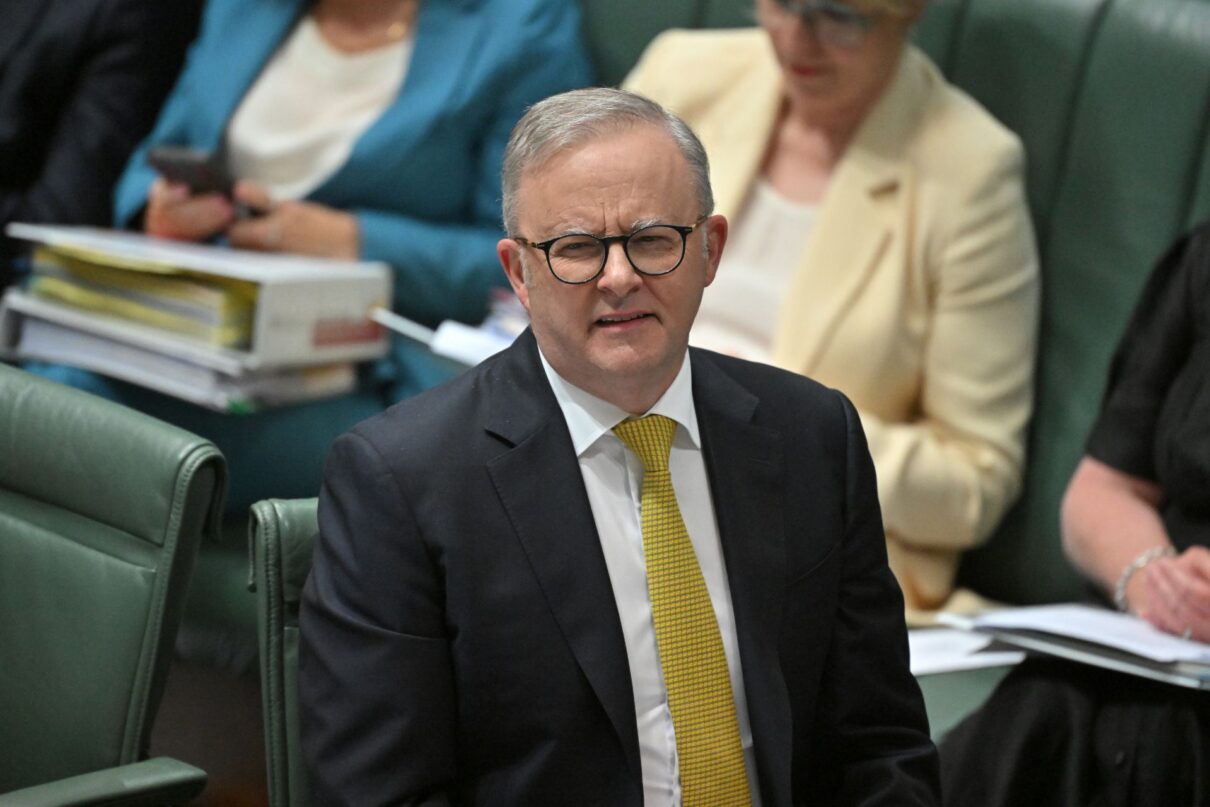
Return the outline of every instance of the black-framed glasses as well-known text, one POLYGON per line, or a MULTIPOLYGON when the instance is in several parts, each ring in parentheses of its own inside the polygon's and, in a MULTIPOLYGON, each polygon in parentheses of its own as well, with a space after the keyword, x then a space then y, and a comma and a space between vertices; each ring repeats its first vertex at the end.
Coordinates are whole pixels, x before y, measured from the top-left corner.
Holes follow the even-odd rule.
POLYGON ((845 3, 834 0, 774 0, 778 10, 798 17, 810 28, 821 41, 843 48, 852 48, 860 45, 869 31, 882 15, 877 13, 863 13, 845 3))
POLYGON ((519 244, 540 250, 545 254, 549 269, 556 279, 564 283, 578 285, 591 282, 601 275, 607 262, 609 250, 614 243, 621 243, 626 256, 635 272, 647 276, 658 276, 672 273, 683 261, 688 236, 709 217, 704 214, 691 225, 656 224, 640 228, 628 234, 600 237, 585 233, 571 233, 540 242, 534 242, 519 236, 509 236, 519 244))

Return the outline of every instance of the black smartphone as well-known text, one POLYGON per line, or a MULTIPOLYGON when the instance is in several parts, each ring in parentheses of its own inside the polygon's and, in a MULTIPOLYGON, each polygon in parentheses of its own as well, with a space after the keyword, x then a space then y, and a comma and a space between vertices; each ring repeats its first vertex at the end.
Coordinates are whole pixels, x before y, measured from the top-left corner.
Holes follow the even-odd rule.
POLYGON ((169 181, 187 185, 195 195, 216 192, 231 199, 233 193, 234 181, 225 168, 212 154, 204 150, 190 147, 160 145, 150 149, 147 158, 150 165, 169 181))

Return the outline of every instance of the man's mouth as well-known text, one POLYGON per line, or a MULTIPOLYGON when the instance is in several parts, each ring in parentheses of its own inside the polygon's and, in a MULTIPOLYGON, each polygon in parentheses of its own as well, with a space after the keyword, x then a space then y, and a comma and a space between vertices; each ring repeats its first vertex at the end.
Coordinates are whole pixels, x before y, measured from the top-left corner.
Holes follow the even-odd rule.
POLYGON ((597 324, 602 325, 616 325, 631 322, 652 316, 651 314, 645 313, 628 314, 608 315, 598 318, 597 324))

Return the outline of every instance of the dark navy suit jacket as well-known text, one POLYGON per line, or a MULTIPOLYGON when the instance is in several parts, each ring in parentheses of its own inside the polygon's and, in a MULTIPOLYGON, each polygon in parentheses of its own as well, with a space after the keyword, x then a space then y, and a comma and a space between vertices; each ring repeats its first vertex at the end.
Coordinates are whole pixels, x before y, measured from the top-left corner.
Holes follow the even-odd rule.
MULTIPOLYGON (((449 384, 395 406, 339 438, 330 455, 320 505, 320 535, 302 606, 300 690, 304 744, 320 804, 600 805, 608 807, 643 804, 639 752, 626 650, 603 554, 566 424, 540 364, 535 341, 528 331, 510 348, 449 384)), ((887 565, 873 472, 858 416, 843 395, 795 374, 691 349, 694 395, 735 614, 763 803, 768 807, 798 805, 937 805, 936 761, 918 688, 910 675, 900 593, 887 565)))

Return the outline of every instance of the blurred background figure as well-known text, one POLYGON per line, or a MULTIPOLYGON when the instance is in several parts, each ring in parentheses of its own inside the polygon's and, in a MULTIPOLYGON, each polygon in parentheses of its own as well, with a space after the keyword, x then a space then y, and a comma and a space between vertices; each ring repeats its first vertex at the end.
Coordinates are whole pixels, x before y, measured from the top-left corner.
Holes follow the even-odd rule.
MULTIPOLYGON (((1063 501, 1062 528, 1065 552, 1106 601, 1170 633, 1210 643, 1210 225, 1203 225, 1174 246, 1153 271, 1113 359, 1102 408, 1063 501)), ((1133 805, 1210 805, 1210 694, 1056 659, 1029 659, 1007 676, 986 704, 947 736, 941 750, 947 803, 955 805, 1133 805)))
MULTIPOLYGON (((133 149, 152 127, 160 107, 177 76, 188 45, 196 31, 201 0, 0 0, 0 131, 0 232, 11 221, 108 226, 112 219, 111 192, 133 149)), ((13 280, 13 260, 21 253, 21 245, 0 234, 0 290, 13 280)))
MULTIPOLYGON (((485 315, 492 289, 505 283, 493 256, 500 230, 499 175, 503 148, 512 126, 526 107, 550 94, 590 83, 591 73, 579 34, 576 4, 551 0, 209 0, 200 36, 152 134, 134 155, 116 190, 115 222, 160 236, 191 240, 225 240, 236 247, 337 258, 384 261, 394 269, 394 310, 429 327, 449 318, 475 323, 485 315), (149 149, 159 145, 188 146, 208 153, 238 181, 233 194, 201 193, 159 177, 148 161, 149 149)), ((119 400, 215 440, 231 466, 232 513, 268 496, 313 496, 319 489, 323 455, 331 438, 390 403, 442 380, 448 373, 421 347, 398 340, 390 357, 364 373, 357 394, 234 418, 74 369, 40 366, 38 371, 119 400)))
POLYGON ((691 335, 690 343, 801 372, 844 391, 859 408, 876 466, 890 559, 910 609, 936 609, 950 599, 959 552, 985 540, 1019 491, 1031 397, 1038 300, 1036 251, 1023 190, 1021 145, 1015 137, 965 94, 949 85, 926 56, 905 42, 913 22, 924 12, 925 0, 756 0, 759 29, 666 33, 654 41, 625 84, 681 114, 702 138, 711 160, 718 210, 733 222, 727 252, 691 335))

